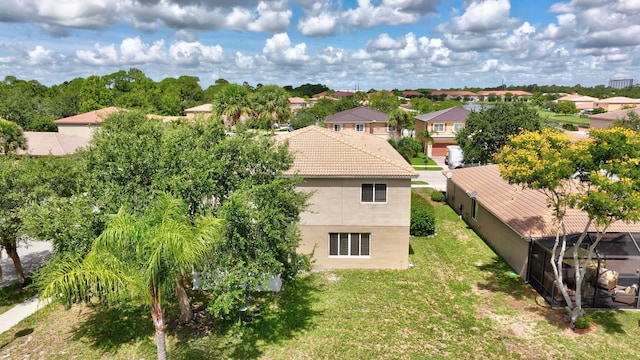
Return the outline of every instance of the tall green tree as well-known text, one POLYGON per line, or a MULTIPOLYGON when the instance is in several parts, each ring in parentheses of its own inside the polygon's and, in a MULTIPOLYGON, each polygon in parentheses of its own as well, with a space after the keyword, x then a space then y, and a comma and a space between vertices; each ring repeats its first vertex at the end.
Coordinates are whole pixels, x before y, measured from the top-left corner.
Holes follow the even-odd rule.
POLYGON ((236 84, 227 84, 220 87, 213 95, 212 103, 215 114, 223 118, 227 126, 234 128, 238 125, 241 119, 253 116, 253 110, 249 98, 249 93, 246 88, 236 84))
POLYGON ((572 327, 576 320, 584 315, 582 304, 582 285, 588 270, 586 264, 591 262, 596 248, 611 224, 617 221, 640 221, 640 169, 637 162, 640 157, 640 134, 632 130, 620 128, 601 130, 591 130, 589 139, 572 144, 567 136, 558 132, 546 129, 541 132, 525 132, 513 137, 496 158, 500 163, 501 175, 510 183, 519 184, 542 192, 549 198, 557 223, 557 230, 553 253, 558 250, 559 256, 550 260, 558 288, 562 292, 569 311, 572 327), (578 208, 586 214, 587 219, 571 254, 575 275, 576 288, 574 302, 563 287, 562 268, 567 247, 567 231, 563 220, 568 208, 578 208), (587 248, 587 258, 583 260, 578 251, 587 237, 592 225, 596 225, 596 236, 587 248), (575 170, 587 173, 587 177, 580 177, 580 185, 576 187, 575 170))
POLYGON ((254 105, 256 116, 258 120, 266 121, 269 125, 273 136, 274 126, 276 122, 287 122, 291 117, 289 97, 288 93, 283 89, 276 85, 268 85, 261 87, 252 94, 252 101, 254 105))
POLYGON ((618 119, 613 122, 613 126, 628 128, 636 131, 640 133, 640 115, 637 111, 629 110, 626 115, 618 119))
POLYGON ((565 115, 569 115, 578 113, 579 111, 576 106, 576 104, 570 101, 563 101, 565 102, 560 102, 554 105, 553 110, 556 113, 565 115))
POLYGON ((4 154, 7 155, 11 151, 15 151, 19 149, 25 150, 27 147, 27 142, 21 127, 17 124, 13 122, 4 119, 0 116, 0 146, 2 149, 4 154))
POLYGON ((23 221, 23 209, 40 202, 52 196, 69 196, 78 190, 78 173, 74 159, 49 157, 35 158, 27 156, 16 157, 11 155, 0 156, 0 244, 12 260, 16 273, 19 285, 24 286, 26 282, 20 258, 17 251, 20 232, 23 221))
POLYGON ((542 129, 542 120, 536 109, 522 103, 498 103, 493 106, 485 108, 478 112, 471 112, 465 123, 465 127, 456 134, 456 142, 463 149, 465 163, 472 163, 476 162, 487 163, 493 160, 493 156, 498 153, 507 142, 510 136, 519 134, 523 131, 536 131, 542 129))
POLYGON ((386 91, 382 91, 377 93, 369 95, 369 107, 378 111, 390 114, 399 107, 401 103, 397 96, 390 92, 386 91))
POLYGON ((178 284, 181 278, 190 271, 192 266, 200 266, 215 256, 213 249, 220 236, 222 221, 210 216, 203 216, 192 221, 188 215, 187 206, 180 200, 167 196, 160 196, 141 214, 134 214, 122 209, 93 244, 92 249, 82 261, 70 259, 59 264, 56 270, 49 273, 45 280, 46 286, 42 292, 43 297, 57 299, 67 303, 84 301, 88 302, 95 298, 110 304, 128 300, 149 306, 156 335, 157 355, 158 359, 167 359, 165 333, 166 328, 165 309, 180 288, 178 284))
POLYGON ((396 135, 401 136, 404 128, 415 128, 415 120, 411 114, 407 111, 401 108, 397 108, 391 112, 390 116, 388 122, 387 120, 388 125, 395 126, 396 128, 396 135))

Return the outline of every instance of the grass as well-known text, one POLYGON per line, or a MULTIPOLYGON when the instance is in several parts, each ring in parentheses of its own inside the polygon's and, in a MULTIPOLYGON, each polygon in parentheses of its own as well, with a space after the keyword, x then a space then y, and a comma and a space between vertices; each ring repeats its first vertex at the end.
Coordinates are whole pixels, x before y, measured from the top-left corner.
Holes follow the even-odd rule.
MULTIPOLYGON (((27 285, 27 286, 21 289, 18 285, 16 281, 10 285, 0 288, 0 314, 1 314, 31 297, 37 295, 37 290, 33 287, 27 285)), ((26 278, 28 285, 31 281, 31 278, 26 278)))
MULTIPOLYGON (((589 312, 597 327, 585 335, 575 334, 561 322, 562 311, 550 308, 500 259, 470 230, 446 204, 436 203, 437 233, 432 237, 410 239, 410 257, 414 266, 407 270, 341 270, 309 273, 279 294, 266 294, 251 305, 260 309, 253 322, 240 325, 237 318, 226 321, 208 318, 201 303, 196 303, 198 318, 193 324, 182 327, 170 322, 167 333, 169 357, 173 359, 199 359, 222 358, 246 359, 529 359, 571 358, 592 359, 606 358, 613 354, 620 358, 637 358, 637 340, 640 336, 637 312, 605 311, 589 312)), ((54 304, 30 317, 14 328, 0 336, 0 358, 27 358, 35 356, 51 359, 81 358, 88 359, 104 359, 155 358, 153 327, 147 309, 128 307, 103 311, 85 306, 74 306, 69 310, 54 304)), ((430 188, 413 189, 427 196, 430 188)))
POLYGON ((547 119, 547 122, 554 122, 559 124, 568 123, 573 124, 577 126, 587 127, 591 124, 589 118, 581 117, 577 114, 569 115, 565 115, 559 114, 549 111, 545 109, 538 109, 540 116, 547 119))
POLYGON ((428 185, 428 182, 424 181, 421 181, 417 180, 415 181, 411 181, 411 184, 414 185, 428 185))
POLYGON ((435 171, 441 171, 443 167, 439 167, 437 163, 433 159, 429 158, 426 159, 425 153, 418 153, 414 158, 410 159, 410 163, 414 169, 418 170, 435 171))

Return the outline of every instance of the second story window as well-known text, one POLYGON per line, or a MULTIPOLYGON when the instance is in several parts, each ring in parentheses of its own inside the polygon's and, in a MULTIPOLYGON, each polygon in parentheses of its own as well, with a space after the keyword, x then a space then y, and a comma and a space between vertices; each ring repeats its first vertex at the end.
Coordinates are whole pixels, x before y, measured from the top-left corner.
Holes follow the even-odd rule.
POLYGON ((333 130, 336 131, 342 131, 342 124, 334 124, 333 126, 333 130))
POLYGON ((362 184, 361 191, 361 203, 387 203, 387 184, 376 183, 374 184, 370 183, 368 184, 362 184))
POLYGON ((359 132, 364 132, 365 130, 365 125, 363 124, 355 124, 355 130, 359 132))
POLYGON ((458 132, 464 129, 464 123, 454 123, 453 126, 453 130, 454 132, 458 132))
POLYGON ((443 123, 434 123, 432 126, 432 132, 441 133, 445 131, 445 124, 443 123))

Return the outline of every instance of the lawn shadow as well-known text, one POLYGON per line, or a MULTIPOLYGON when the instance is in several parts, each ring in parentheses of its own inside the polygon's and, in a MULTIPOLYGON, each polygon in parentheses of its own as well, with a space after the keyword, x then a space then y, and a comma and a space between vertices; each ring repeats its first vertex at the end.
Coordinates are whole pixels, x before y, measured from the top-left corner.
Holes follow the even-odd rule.
POLYGON ((289 285, 281 293, 264 293, 250 304, 248 311, 240 317, 236 315, 231 317, 227 320, 209 320, 209 326, 205 325, 206 320, 201 316, 212 317, 203 310, 204 314, 198 311, 200 319, 196 321, 201 327, 200 331, 194 331, 193 324, 177 328, 177 335, 180 340, 176 347, 175 355, 180 358, 199 359, 224 358, 247 359, 255 359, 261 357, 263 353, 263 347, 272 344, 277 344, 296 337, 298 333, 313 328, 313 318, 322 314, 312 308, 318 291, 315 274, 298 278, 294 283, 289 285), (208 342, 216 342, 220 344, 203 348, 193 339, 209 337, 208 342), (208 331, 201 331, 206 327, 208 331))
POLYGON ((155 332, 148 308, 143 306, 139 307, 124 305, 106 308, 101 306, 92 307, 93 311, 88 315, 86 320, 83 321, 73 329, 73 334, 72 339, 75 341, 83 341, 87 338, 92 341, 92 346, 105 352, 109 352, 114 351, 124 344, 143 340, 148 342, 154 349, 156 344, 148 339, 153 337, 155 332))
POLYGON ((523 279, 517 274, 513 270, 508 264, 495 255, 490 262, 477 266, 482 272, 490 274, 487 281, 478 283, 479 288, 495 292, 500 292, 505 293, 516 299, 521 300, 537 294, 529 285, 525 283, 523 279))

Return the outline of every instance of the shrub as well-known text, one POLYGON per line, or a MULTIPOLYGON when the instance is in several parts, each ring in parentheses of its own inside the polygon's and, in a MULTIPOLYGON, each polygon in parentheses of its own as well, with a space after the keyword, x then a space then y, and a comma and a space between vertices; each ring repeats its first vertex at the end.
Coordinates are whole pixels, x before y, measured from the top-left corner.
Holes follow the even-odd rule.
POLYGON ((411 211, 410 234, 413 236, 427 236, 435 233, 435 222, 434 209, 432 205, 418 194, 412 193, 411 202, 411 211))
POLYGON ((576 126, 575 125, 568 123, 566 123, 562 125, 562 127, 563 129, 569 131, 576 131, 578 130, 576 126))
POLYGON ((585 329, 589 328, 592 324, 592 320, 588 315, 587 317, 586 315, 579 318, 575 321, 575 328, 580 329, 585 329))
POLYGON ((446 199, 446 197, 444 193, 440 191, 432 191, 431 194, 431 200, 437 202, 444 202, 446 199))

